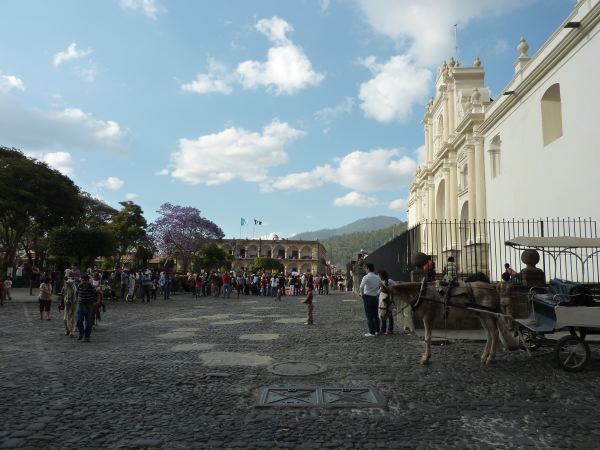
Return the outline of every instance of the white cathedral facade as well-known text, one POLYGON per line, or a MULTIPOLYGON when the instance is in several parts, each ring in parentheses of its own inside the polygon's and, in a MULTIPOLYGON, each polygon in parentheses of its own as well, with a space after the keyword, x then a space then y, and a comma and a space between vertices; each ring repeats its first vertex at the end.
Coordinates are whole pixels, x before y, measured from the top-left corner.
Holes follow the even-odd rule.
POLYGON ((453 58, 440 69, 436 82, 436 97, 429 102, 423 119, 426 154, 425 162, 419 167, 410 188, 408 220, 410 227, 425 220, 442 219, 463 220, 544 217, 587 217, 600 218, 600 203, 594 199, 600 189, 600 137, 599 93, 600 67, 600 0, 580 0, 572 13, 533 57, 527 56, 528 46, 523 38, 518 46, 520 54, 515 64, 515 74, 504 90, 492 101, 484 81, 484 70, 478 57, 472 67, 461 67, 453 58))
MULTIPOLYGON (((598 113, 600 102, 600 0, 578 0, 570 15, 533 56, 528 56, 528 45, 523 37, 516 48, 519 52, 513 78, 494 100, 485 86, 485 73, 480 60, 476 58, 472 67, 462 67, 452 57, 438 72, 435 97, 428 103, 423 120, 426 155, 424 163, 419 166, 409 190, 408 211, 409 228, 430 221, 476 222, 486 220, 574 217, 600 219, 600 202, 596 198, 600 190, 600 117, 598 113)), ((441 245, 445 257, 466 245, 486 244, 485 233, 478 232, 452 247, 441 245)))

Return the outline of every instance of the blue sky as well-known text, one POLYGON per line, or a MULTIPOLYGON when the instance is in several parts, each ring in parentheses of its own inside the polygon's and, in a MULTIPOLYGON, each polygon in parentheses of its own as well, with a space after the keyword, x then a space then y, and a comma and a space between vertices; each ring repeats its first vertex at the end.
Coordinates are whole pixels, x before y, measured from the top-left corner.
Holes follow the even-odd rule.
MULTIPOLYGON (((85 190, 114 206, 128 198, 140 204, 150 222, 162 202, 193 206, 222 227, 228 238, 240 235, 240 217, 264 220, 255 236, 277 233, 284 236, 307 230, 340 226, 363 217, 383 214, 406 218, 407 187, 414 173, 424 136, 420 122, 428 98, 433 94, 437 68, 454 53, 453 23, 458 23, 459 61, 466 67, 479 55, 486 71, 486 82, 494 98, 512 76, 520 36, 527 38, 532 55, 570 13, 574 0, 326 0, 196 1, 140 0, 2 0, 3 37, 0 42, 0 145, 15 146, 66 173, 85 190)), ((252 226, 242 230, 243 236, 252 236, 252 226)))

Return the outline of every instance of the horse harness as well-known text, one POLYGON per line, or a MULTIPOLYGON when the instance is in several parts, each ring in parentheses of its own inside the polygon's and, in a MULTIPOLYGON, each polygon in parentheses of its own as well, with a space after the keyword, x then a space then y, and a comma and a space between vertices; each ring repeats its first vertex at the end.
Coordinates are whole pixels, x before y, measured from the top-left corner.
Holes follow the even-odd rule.
POLYGON ((402 310, 409 306, 414 312, 422 305, 424 300, 430 302, 444 305, 446 310, 447 315, 451 307, 465 309, 474 307, 486 311, 495 312, 494 308, 487 307, 482 305, 478 305, 475 301, 475 297, 471 283, 465 283, 464 285, 466 292, 468 302, 464 304, 458 304, 450 301, 453 284, 452 283, 446 286, 448 288, 444 291, 442 290, 438 291, 443 300, 429 298, 425 298, 423 294, 425 287, 426 278, 423 278, 418 293, 408 305, 404 308, 402 310))

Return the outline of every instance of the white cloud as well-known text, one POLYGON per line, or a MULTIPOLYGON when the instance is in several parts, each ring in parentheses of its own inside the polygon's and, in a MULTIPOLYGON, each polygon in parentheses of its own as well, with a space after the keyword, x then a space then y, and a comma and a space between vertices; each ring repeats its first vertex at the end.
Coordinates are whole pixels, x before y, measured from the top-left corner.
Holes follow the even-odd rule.
POLYGON ((365 60, 375 76, 366 83, 361 84, 359 97, 362 101, 361 106, 366 116, 385 123, 408 118, 414 105, 424 100, 430 86, 431 78, 430 68, 440 65, 454 53, 454 25, 457 24, 459 30, 475 19, 504 13, 527 4, 534 0, 356 0, 364 15, 366 20, 375 32, 388 37, 395 42, 400 52, 382 64, 377 64, 374 57, 370 57, 365 60))
POLYGON ((0 72, 0 92, 7 92, 14 89, 24 91, 25 89, 23 82, 21 79, 13 75, 2 75, 0 72))
POLYGON ((70 153, 68 152, 49 152, 43 155, 43 161, 47 163, 51 167, 57 170, 67 176, 72 176, 74 168, 74 162, 70 153))
POLYGON ((414 105, 425 100, 429 92, 432 75, 428 69, 416 67, 409 57, 405 56, 394 56, 384 63, 378 63, 374 57, 367 58, 364 62, 365 66, 370 69, 374 76, 371 80, 361 84, 358 97, 361 101, 361 108, 367 117, 373 118, 381 122, 388 123, 394 121, 403 121, 409 118, 414 105))
POLYGON ((293 26, 284 20, 276 16, 275 16, 270 19, 262 19, 257 22, 255 26, 256 29, 263 34, 276 45, 286 45, 291 43, 287 36, 287 34, 293 31, 293 26))
POLYGON ((27 156, 44 162, 54 169, 62 173, 63 175, 71 177, 73 174, 75 164, 70 153, 62 151, 56 152, 24 152, 27 156))
POLYGON ((406 49, 406 53, 420 66, 440 65, 442 61, 453 53, 454 41, 454 24, 458 24, 459 30, 475 19, 492 15, 499 15, 531 3, 532 0, 422 0, 356 0, 363 12, 367 21, 375 32, 386 36, 392 39, 401 47, 406 49))
POLYGON ((294 28, 284 20, 277 17, 269 19, 262 19, 256 25, 257 30, 266 35, 276 45, 268 50, 267 60, 263 62, 248 60, 239 64, 237 68, 237 74, 242 85, 246 89, 264 86, 278 94, 292 94, 307 87, 319 85, 325 76, 314 71, 311 62, 301 48, 297 46, 286 36, 294 28))
POLYGON ((407 200, 405 199, 400 198, 392 201, 388 204, 388 208, 392 210, 401 211, 405 211, 407 206, 407 200))
POLYGON ((426 149, 425 145, 423 145, 419 147, 413 152, 419 165, 424 163, 426 159, 426 149))
POLYGON ((338 183, 346 187, 365 192, 387 189, 396 189, 400 186, 406 184, 411 180, 416 167, 416 161, 408 156, 402 156, 399 149, 375 149, 367 152, 355 151, 347 155, 340 161, 336 178, 338 183))
POLYGON ((80 124, 86 127, 94 138, 95 138, 99 141, 114 141, 120 138, 122 133, 118 123, 110 120, 106 121, 94 119, 91 114, 85 112, 77 108, 67 108, 61 111, 53 113, 54 117, 66 123, 80 124))
POLYGON ((285 163, 288 156, 284 146, 295 138, 305 134, 301 131, 293 128, 286 123, 274 120, 263 128, 262 133, 249 131, 241 128, 230 127, 218 133, 201 136, 196 139, 179 139, 179 151, 171 153, 171 160, 174 168, 171 172, 172 177, 183 181, 189 184, 199 184, 216 185, 228 182, 236 178, 252 182, 263 182, 267 177, 267 169, 285 163))
POLYGON ((346 96, 339 104, 332 107, 326 107, 319 110, 315 113, 315 118, 322 121, 327 124, 330 124, 340 116, 344 114, 349 114, 352 110, 354 106, 354 98, 346 96))
POLYGON ((157 176, 162 176, 169 175, 170 172, 169 169, 165 168, 160 170, 159 170, 154 173, 157 176))
POLYGON ((92 53, 92 49, 77 50, 77 43, 71 43, 68 47, 66 51, 61 51, 55 54, 53 58, 53 63, 54 67, 57 67, 63 63, 71 60, 80 59, 85 57, 92 53))
POLYGON ((333 204, 334 206, 339 207, 349 206, 354 207, 372 207, 377 205, 377 201, 376 199, 357 192, 350 192, 344 196, 334 199, 333 204))
POLYGON ((127 193, 125 196, 126 199, 129 200, 133 200, 139 197, 138 194, 134 193, 127 193))
POLYGON ((318 166, 310 171, 290 174, 277 178, 269 183, 264 183, 262 187, 263 192, 275 189, 285 189, 306 190, 320 187, 327 183, 335 183, 347 188, 361 192, 369 192, 381 190, 394 190, 409 183, 417 166, 416 160, 404 154, 398 149, 376 149, 365 152, 359 151, 351 152, 339 160, 336 168, 329 165, 318 166), (272 189, 265 188, 266 185, 272 189))
POLYGON ((116 121, 96 119, 92 114, 77 108, 68 108, 57 110, 43 110, 25 107, 18 99, 0 93, 0 134, 4 145, 10 145, 35 151, 69 151, 77 149, 89 150, 94 149, 104 150, 121 148, 121 141, 124 133, 116 121))
POLYGON ((323 186, 326 182, 330 182, 334 181, 336 172, 335 169, 328 165, 318 166, 310 171, 290 174, 276 179, 268 183, 263 183, 260 189, 264 192, 268 192, 274 189, 283 190, 291 189, 298 190, 307 190, 323 186))
POLYGON ((118 190, 122 188, 125 182, 117 177, 113 177, 111 176, 104 180, 99 181, 95 183, 94 184, 95 187, 99 188, 103 188, 111 190, 118 190))
POLYGON ((156 0, 120 0, 119 3, 122 9, 128 9, 134 11, 140 11, 144 13, 147 17, 153 20, 157 20, 158 14, 163 13, 166 11, 165 7, 156 0))
POLYGON ((208 63, 208 73, 198 74, 192 82, 181 85, 181 90, 185 92, 192 92, 201 94, 210 93, 217 93, 230 94, 232 91, 232 84, 234 81, 234 77, 230 74, 225 65, 212 58, 209 58, 208 63))
POLYGON ((87 66, 78 68, 78 73, 81 79, 88 82, 94 82, 98 74, 98 70, 96 64, 90 61, 88 65, 87 66))

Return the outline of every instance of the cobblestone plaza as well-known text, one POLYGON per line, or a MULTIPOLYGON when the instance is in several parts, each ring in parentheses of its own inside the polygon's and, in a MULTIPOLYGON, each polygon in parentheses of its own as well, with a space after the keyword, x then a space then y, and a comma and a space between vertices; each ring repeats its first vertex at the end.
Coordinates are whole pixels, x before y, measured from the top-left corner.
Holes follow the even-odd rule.
POLYGON ((0 311, 0 415, 0 448, 57 449, 156 448, 175 449, 276 448, 598 448, 600 432, 594 424, 598 409, 600 363, 597 349, 593 346, 593 362, 585 372, 570 375, 554 367, 551 356, 528 357, 525 352, 500 353, 491 368, 479 365, 482 342, 453 342, 447 346, 436 346, 429 367, 417 364, 423 347, 416 336, 401 333, 366 339, 362 305, 349 294, 336 293, 315 298, 315 326, 303 326, 305 309, 298 298, 284 297, 282 302, 252 296, 228 300, 180 295, 169 301, 160 300, 150 304, 110 304, 102 322, 94 330, 90 344, 66 337, 54 303, 53 320, 40 322, 36 303, 26 300, 9 302, 0 311), (375 387, 386 400, 383 408, 255 407, 260 389, 266 386, 304 386, 375 387), (286 361, 313 362, 325 368, 320 374, 293 378, 274 374, 268 367, 286 361))

